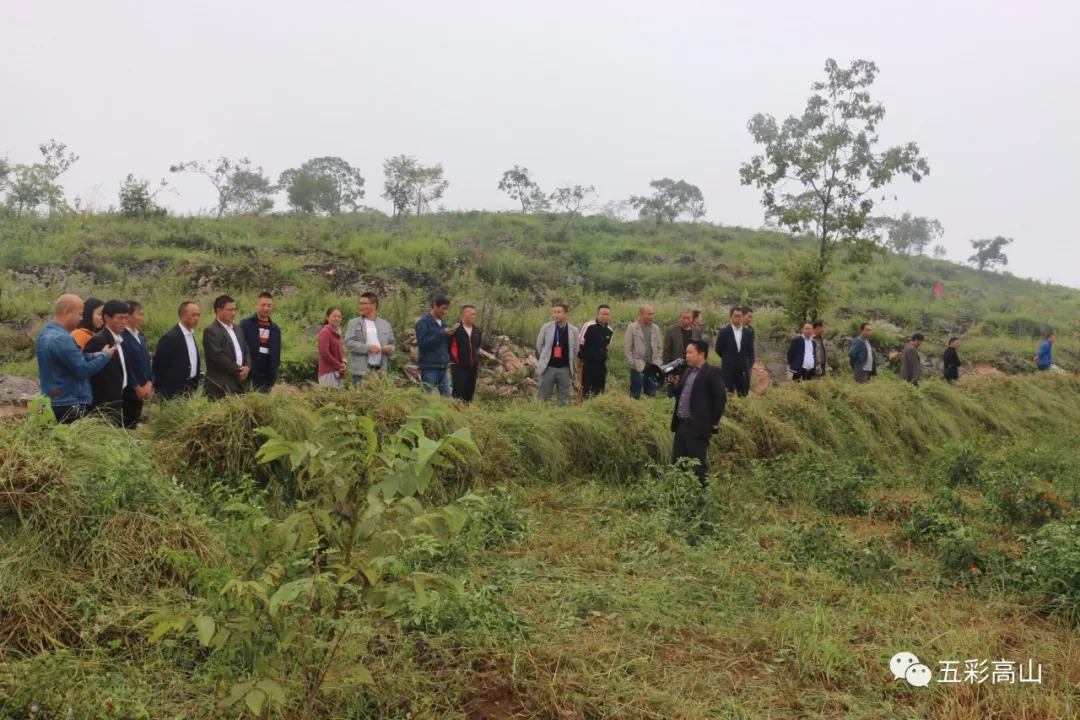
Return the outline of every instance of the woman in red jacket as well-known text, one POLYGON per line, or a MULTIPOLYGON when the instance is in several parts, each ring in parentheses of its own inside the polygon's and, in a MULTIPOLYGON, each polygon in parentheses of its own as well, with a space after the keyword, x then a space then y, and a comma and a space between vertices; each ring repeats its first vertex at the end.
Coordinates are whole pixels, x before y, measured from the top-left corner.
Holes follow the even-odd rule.
POLYGON ((318 339, 318 384, 339 389, 343 388, 343 380, 346 368, 343 341, 341 332, 342 312, 338 307, 331 307, 327 312, 325 322, 318 339))

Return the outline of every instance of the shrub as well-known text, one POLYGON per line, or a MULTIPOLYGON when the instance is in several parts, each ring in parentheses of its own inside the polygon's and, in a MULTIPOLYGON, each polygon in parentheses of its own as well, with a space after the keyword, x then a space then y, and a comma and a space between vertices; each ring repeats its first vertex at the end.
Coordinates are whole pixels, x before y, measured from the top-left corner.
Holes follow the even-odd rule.
POLYGON ((1062 613, 1075 623, 1080 621, 1080 524, 1072 520, 1056 520, 1047 523, 1037 531, 1030 540, 1022 561, 1025 585, 1029 590, 1041 594, 1045 605, 1048 609, 1062 613))
POLYGON ((1015 526, 1027 528, 1036 528, 1051 520, 1058 519, 1076 513, 1061 496, 1048 490, 1038 478, 1028 474, 1004 471, 999 471, 993 475, 986 493, 986 506, 992 517, 1015 526))
POLYGON ((950 443, 940 448, 935 454, 931 462, 931 466, 934 470, 936 475, 947 487, 954 488, 963 487, 976 488, 981 486, 981 470, 984 460, 983 452, 970 443, 950 443))

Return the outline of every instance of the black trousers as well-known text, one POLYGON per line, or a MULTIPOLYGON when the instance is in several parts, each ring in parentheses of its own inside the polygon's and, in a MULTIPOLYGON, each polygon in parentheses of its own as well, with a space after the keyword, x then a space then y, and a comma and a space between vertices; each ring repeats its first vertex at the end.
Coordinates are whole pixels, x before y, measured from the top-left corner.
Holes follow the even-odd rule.
POLYGON ((121 404, 121 411, 123 427, 133 430, 141 419, 143 407, 143 401, 133 394, 125 393, 124 397, 121 404))
POLYGON ((52 406, 53 412, 58 424, 70 424, 85 416, 88 407, 84 405, 70 405, 68 406, 52 406))
POLYGON ((274 384, 270 377, 265 375, 256 375, 253 373, 249 374, 250 388, 256 392, 269 393, 274 384))
POLYGON ((475 393, 478 371, 478 367, 464 368, 455 363, 450 365, 451 385, 452 397, 467 403, 471 402, 475 393))
POLYGON ((582 394, 583 398, 588 398, 604 392, 606 387, 606 382, 607 372, 606 363, 593 361, 582 361, 582 394))
POLYGON ((747 397, 750 387, 750 377, 748 372, 745 367, 733 367, 721 366, 721 376, 725 384, 728 393, 736 393, 741 397, 747 397))
POLYGON ((699 463, 695 470, 702 487, 708 487, 708 448, 710 440, 710 434, 702 435, 694 432, 690 423, 680 422, 676 427, 673 444, 672 455, 672 463, 674 464, 682 457, 697 459, 699 463))
POLYGON ((792 378, 793 381, 798 382, 808 380, 812 380, 816 378, 815 372, 813 369, 807 370, 803 369, 801 370, 793 371, 792 378))
POLYGON ((93 416, 97 415, 110 424, 118 427, 123 426, 123 400, 97 403, 90 406, 88 415, 93 416))

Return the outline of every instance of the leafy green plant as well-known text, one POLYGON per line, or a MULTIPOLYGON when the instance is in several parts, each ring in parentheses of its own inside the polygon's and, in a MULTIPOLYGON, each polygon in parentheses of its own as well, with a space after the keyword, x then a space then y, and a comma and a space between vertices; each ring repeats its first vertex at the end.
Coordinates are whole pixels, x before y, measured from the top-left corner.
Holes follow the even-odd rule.
POLYGON ((984 455, 979 449, 970 443, 951 443, 940 448, 933 458, 931 465, 937 476, 949 488, 976 488, 981 486, 982 476, 981 470, 984 462, 984 455))
POLYGON ((1050 491, 1034 476, 1024 473, 1003 471, 994 473, 990 480, 986 495, 986 505, 990 513, 1000 521, 1021 527, 1033 528, 1038 527, 1049 521, 1075 514, 1075 510, 1060 495, 1050 491))
POLYGON ((346 643, 358 621, 352 611, 369 607, 389 614, 408 606, 421 609, 432 600, 431 591, 454 595, 461 583, 442 575, 409 571, 397 558, 417 546, 432 547, 447 542, 464 527, 471 496, 441 508, 425 509, 417 499, 437 474, 476 449, 466 429, 436 441, 424 435, 423 423, 432 413, 416 414, 380 446, 372 420, 329 405, 317 411, 309 438, 289 441, 272 428, 259 429, 268 439, 257 452, 261 464, 286 459, 304 499, 284 520, 274 521, 256 507, 237 502, 223 509, 239 516, 240 542, 248 550, 248 564, 226 580, 213 598, 179 610, 161 610, 148 617, 151 644, 170 634, 192 637, 203 647, 234 658, 245 679, 233 683, 218 707, 229 708, 242 702, 258 717, 269 707, 285 708, 293 700, 302 704, 306 718, 315 717, 318 698, 351 685, 373 682, 370 673, 346 643))
POLYGON ((1025 586, 1030 590, 1043 595, 1045 605, 1052 610, 1062 612, 1074 623, 1080 620, 1080 526, 1073 520, 1055 520, 1044 525, 1029 538, 1028 547, 1021 561, 1025 586))

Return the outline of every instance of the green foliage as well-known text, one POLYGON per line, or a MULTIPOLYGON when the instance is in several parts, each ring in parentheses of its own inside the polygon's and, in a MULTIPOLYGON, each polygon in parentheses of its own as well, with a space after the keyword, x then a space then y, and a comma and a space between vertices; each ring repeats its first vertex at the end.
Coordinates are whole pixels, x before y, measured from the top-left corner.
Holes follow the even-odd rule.
POLYGON ((1047 608, 1062 613, 1074 623, 1080 621, 1080 525, 1074 519, 1050 521, 1031 536, 1025 553, 1021 561, 1023 568, 1025 585, 1030 590, 1041 595, 1047 608))
POLYGON ((782 270, 786 283, 784 305, 787 316, 798 326, 823 316, 828 296, 825 276, 821 271, 819 260, 810 254, 792 254, 782 270))
POLYGON ((206 163, 191 161, 170 165, 170 172, 176 173, 189 172, 203 175, 211 182, 218 194, 217 218, 227 214, 251 213, 256 214, 268 211, 273 208, 273 194, 276 189, 260 167, 253 166, 247 157, 236 160, 224 156, 206 163))
POLYGON ((930 218, 913 216, 910 212, 905 212, 898 218, 889 217, 877 218, 872 224, 888 233, 885 244, 891 250, 901 256, 918 255, 923 254, 927 246, 935 239, 943 235, 944 229, 940 222, 930 218))
POLYGON ((346 210, 356 211, 361 207, 359 202, 364 196, 365 180, 358 169, 339 157, 322 157, 309 160, 297 168, 291 168, 281 173, 277 187, 286 190, 289 206, 298 211, 336 215, 346 210))
POLYGON ((218 708, 231 708, 243 702, 257 716, 266 706, 283 709, 289 704, 305 706, 305 717, 314 717, 318 697, 373 680, 366 666, 344 660, 343 651, 355 623, 350 612, 366 606, 391 614, 407 606, 421 609, 432 601, 432 592, 455 593, 460 584, 446 576, 403 570, 394 560, 411 548, 444 544, 464 527, 468 515, 461 504, 426 511, 417 499, 441 468, 446 468, 466 450, 476 450, 465 430, 435 441, 424 436, 421 415, 412 419, 380 445, 371 418, 349 414, 330 404, 317 412, 309 438, 291 442, 271 427, 259 429, 268 439, 257 453, 262 464, 286 458, 301 496, 313 498, 298 503, 295 511, 278 523, 256 508, 239 503, 224 508, 243 517, 239 541, 250 552, 246 567, 227 579, 211 598, 186 608, 167 608, 147 616, 150 644, 175 633, 236 661, 239 667, 251 669, 245 680, 233 682, 218 708))
POLYGON ((526 168, 515 165, 509 170, 505 171, 498 185, 498 189, 504 192, 511 198, 520 202, 522 213, 541 212, 548 209, 550 202, 539 186, 532 178, 530 171, 526 168))
POLYGON ((129 173, 119 191, 119 205, 121 213, 128 217, 137 217, 146 218, 163 216, 167 214, 166 209, 156 204, 156 197, 160 192, 169 190, 168 184, 163 178, 156 190, 150 191, 150 181, 143 179, 136 179, 134 175, 129 173))
POLYGON ((659 223, 672 223, 682 216, 687 214, 695 222, 703 218, 705 214, 704 197, 700 188, 683 180, 674 181, 669 178, 651 181, 650 186, 654 191, 652 196, 632 196, 629 200, 630 205, 639 211, 639 216, 643 219, 654 219, 659 223))
POLYGON ((948 488, 980 488, 982 483, 982 468, 984 461, 984 453, 971 443, 952 443, 944 445, 936 451, 931 461, 931 468, 936 475, 948 488))
POLYGON ((1024 473, 1011 471, 1007 468, 991 474, 986 493, 986 502, 988 511, 1001 522, 1023 528, 1036 528, 1049 521, 1060 519, 1075 513, 1063 497, 1050 491, 1037 477, 1024 473))
POLYGON ((440 163, 430 167, 421 166, 414 156, 398 155, 384 161, 384 171, 385 177, 383 198, 391 202, 394 208, 393 213, 395 218, 414 211, 417 216, 430 207, 430 203, 441 198, 450 183, 443 178, 443 168, 440 163))
POLYGON ((888 581, 888 575, 896 563, 887 548, 879 539, 873 539, 859 546, 849 544, 841 529, 834 523, 825 521, 808 525, 796 522, 787 530, 782 557, 785 562, 796 568, 805 569, 821 567, 848 579, 858 582, 888 581))
POLYGON ((1013 239, 999 236, 989 239, 971 240, 970 243, 975 252, 967 261, 982 271, 1008 265, 1008 256, 1002 251, 1005 247, 1013 243, 1013 239))
POLYGON ((897 176, 908 176, 917 183, 930 171, 915 142, 893 147, 879 153, 874 150, 879 140, 877 127, 886 114, 883 105, 872 101, 869 92, 879 70, 875 63, 858 59, 843 69, 831 58, 825 65, 826 81, 812 84, 813 92, 801 117, 792 116, 779 125, 771 115, 756 114, 747 125, 755 142, 764 146, 764 153, 751 159, 740 168, 741 183, 760 188, 767 218, 795 232, 813 231, 818 244, 819 270, 824 270, 836 243, 857 247, 873 240, 865 234, 874 202, 869 195, 889 184, 897 176), (801 193, 776 195, 790 181, 802 188, 801 193))

